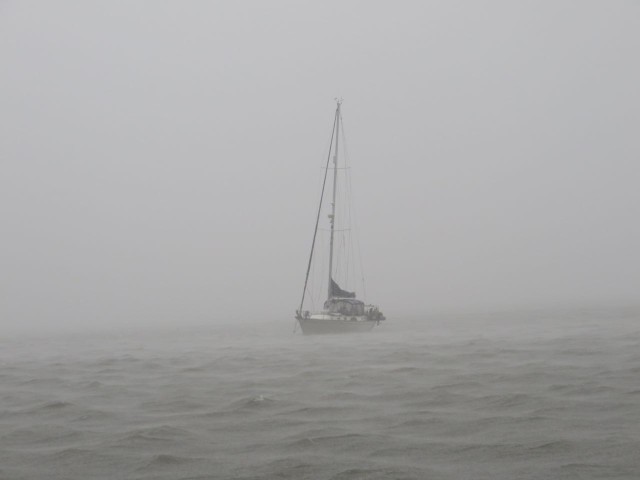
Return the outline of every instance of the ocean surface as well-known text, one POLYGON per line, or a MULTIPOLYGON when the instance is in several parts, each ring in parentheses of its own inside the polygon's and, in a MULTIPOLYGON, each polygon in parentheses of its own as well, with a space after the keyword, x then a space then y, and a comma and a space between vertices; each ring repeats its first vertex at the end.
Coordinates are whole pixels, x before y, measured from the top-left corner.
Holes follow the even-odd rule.
POLYGON ((579 311, 444 315, 407 319, 392 319, 367 335, 306 337, 292 334, 293 320, 267 322, 193 328, 152 328, 107 333, 42 335, 29 337, 4 336, 0 340, 0 479, 412 479, 640 479, 640 311, 605 309, 579 311))

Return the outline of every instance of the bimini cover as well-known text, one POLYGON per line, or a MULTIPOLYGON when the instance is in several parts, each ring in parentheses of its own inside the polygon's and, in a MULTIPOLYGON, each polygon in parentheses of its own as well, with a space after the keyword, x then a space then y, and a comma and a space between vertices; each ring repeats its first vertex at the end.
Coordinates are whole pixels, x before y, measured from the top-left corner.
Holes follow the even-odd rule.
POLYGON ((337 283, 332 279, 331 280, 331 296, 333 297, 348 298, 355 298, 356 295, 355 292, 349 292, 341 289, 337 283))

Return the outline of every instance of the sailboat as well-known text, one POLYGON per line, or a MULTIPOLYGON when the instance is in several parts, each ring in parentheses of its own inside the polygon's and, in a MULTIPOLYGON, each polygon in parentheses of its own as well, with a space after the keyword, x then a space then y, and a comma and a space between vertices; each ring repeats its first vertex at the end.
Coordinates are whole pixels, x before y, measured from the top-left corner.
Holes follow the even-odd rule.
POLYGON ((338 260, 335 255, 336 213, 336 208, 338 184, 338 171, 343 167, 339 167, 339 141, 341 130, 341 113, 342 99, 336 99, 336 108, 329 150, 326 163, 324 176, 309 259, 300 306, 296 311, 295 318, 304 334, 332 334, 368 332, 385 319, 379 308, 356 298, 355 292, 343 290, 335 280, 334 275, 338 269, 336 264, 338 260), (327 286, 327 296, 322 309, 318 311, 303 310, 315 249, 328 174, 329 170, 333 170, 333 183, 331 207, 331 212, 328 216, 330 237, 329 238, 328 276, 325 281, 327 286), (329 166, 333 157, 333 167, 329 166))

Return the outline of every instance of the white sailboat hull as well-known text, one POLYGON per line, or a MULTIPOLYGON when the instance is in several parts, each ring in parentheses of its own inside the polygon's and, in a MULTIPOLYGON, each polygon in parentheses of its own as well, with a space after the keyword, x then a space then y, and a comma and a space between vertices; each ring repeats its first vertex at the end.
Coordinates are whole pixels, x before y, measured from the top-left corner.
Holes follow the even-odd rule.
POLYGON ((356 333, 362 333, 371 331, 379 322, 375 320, 371 320, 364 317, 338 317, 331 315, 320 314, 308 317, 300 318, 299 321, 303 334, 307 335, 320 334, 333 334, 356 333))

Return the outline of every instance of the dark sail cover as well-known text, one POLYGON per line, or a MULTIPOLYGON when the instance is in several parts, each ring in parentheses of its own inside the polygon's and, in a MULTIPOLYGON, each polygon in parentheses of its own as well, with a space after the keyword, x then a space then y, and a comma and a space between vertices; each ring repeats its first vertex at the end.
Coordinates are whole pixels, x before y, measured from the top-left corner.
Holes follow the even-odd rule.
POLYGON ((332 279, 331 280, 331 296, 333 297, 350 298, 355 298, 355 292, 349 292, 341 289, 337 283, 332 279))

